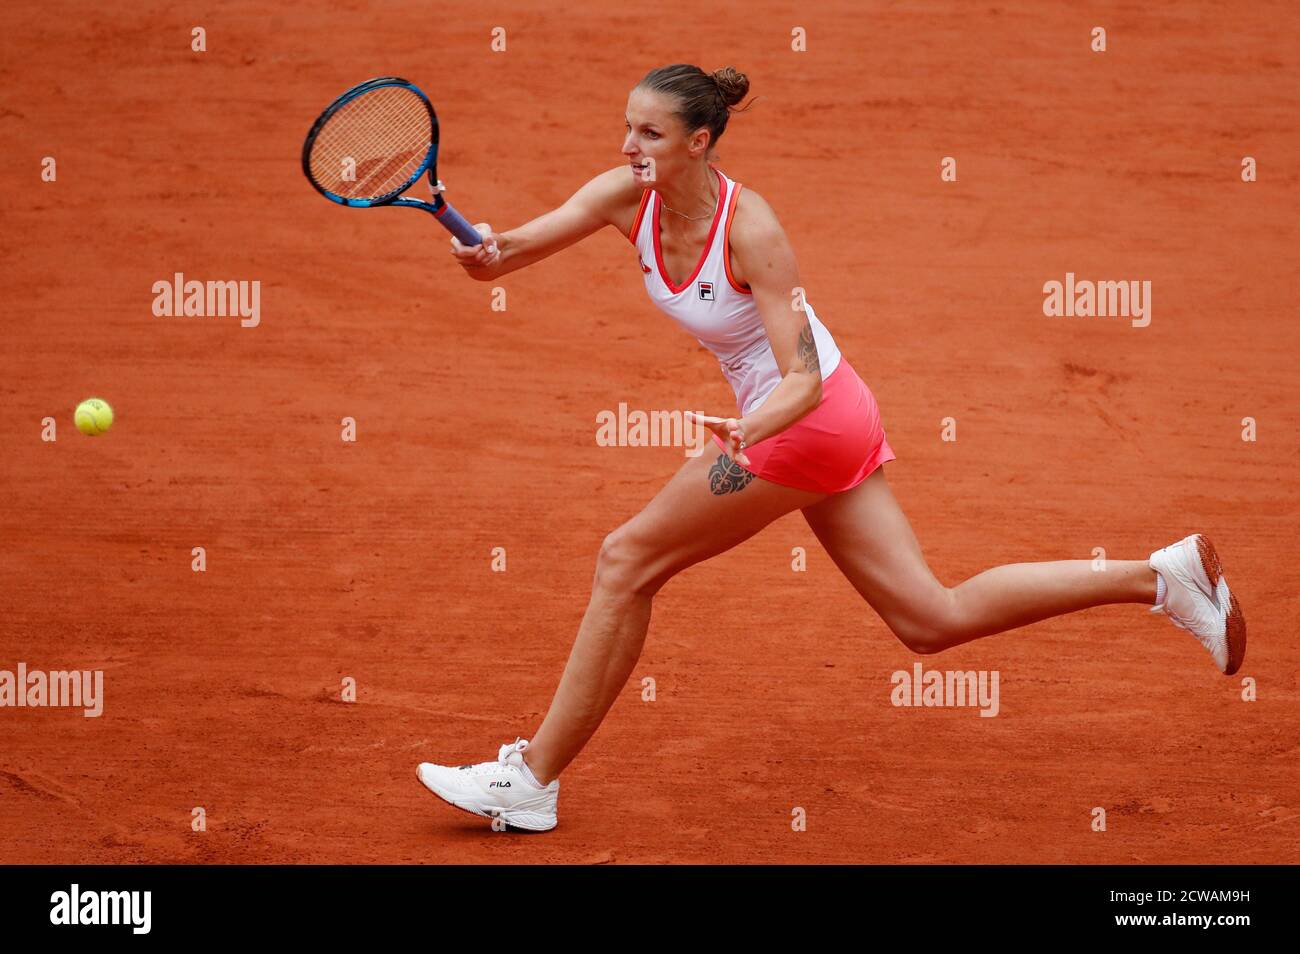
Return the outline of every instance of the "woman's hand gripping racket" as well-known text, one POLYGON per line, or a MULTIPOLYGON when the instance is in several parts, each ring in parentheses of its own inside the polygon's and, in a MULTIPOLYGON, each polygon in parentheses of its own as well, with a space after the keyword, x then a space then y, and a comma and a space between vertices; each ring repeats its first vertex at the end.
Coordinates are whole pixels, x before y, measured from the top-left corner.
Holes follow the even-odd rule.
POLYGON ((381 77, 356 86, 339 96, 318 118, 307 135, 302 154, 303 172, 314 187, 325 197, 341 205, 361 208, 395 206, 421 209, 434 215, 464 246, 480 246, 482 235, 442 197, 443 186, 435 174, 440 131, 434 109, 425 94, 410 82, 396 77, 381 77), (427 172, 434 202, 401 196, 427 172))

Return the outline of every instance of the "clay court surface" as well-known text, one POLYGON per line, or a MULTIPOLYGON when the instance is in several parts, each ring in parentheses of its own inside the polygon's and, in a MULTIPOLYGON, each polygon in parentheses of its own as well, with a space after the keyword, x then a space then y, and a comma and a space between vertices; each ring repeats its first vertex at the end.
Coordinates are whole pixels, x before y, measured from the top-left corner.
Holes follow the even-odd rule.
POLYGON ((1282 862, 1300 843, 1297 424, 1300 18, 1291 4, 1069 5, 1000 3, 656 5, 638 12, 595 1, 473 14, 462 5, 372 4, 100 4, 27 2, 0 12, 5 203, 0 668, 104 670, 104 715, 65 709, 0 709, 0 862, 1282 862), (538 837, 504 835, 434 799, 413 777, 417 761, 479 762, 540 724, 585 607, 601 538, 640 509, 684 461, 680 448, 597 447, 595 414, 619 406, 736 412, 715 360, 647 301, 632 246, 612 229, 504 281, 506 312, 450 260, 446 232, 418 212, 342 210, 312 192, 297 163, 306 128, 336 93, 375 74, 404 75, 429 91, 443 124, 440 172, 470 220, 507 230, 557 205, 590 176, 619 163, 626 93, 650 67, 680 61, 745 70, 758 100, 719 143, 720 168, 774 205, 796 249, 809 299, 879 399, 896 460, 885 469, 939 577, 950 585, 995 563, 1071 558, 1135 559, 1198 529, 1216 541, 1251 628, 1243 671, 1225 679, 1193 639, 1135 605, 1095 609, 927 657, 910 655, 848 585, 797 514, 669 583, 657 599, 645 654, 606 723, 563 780, 559 829, 538 837), (894 708, 890 673, 924 667, 1000 672, 1000 711, 894 708), (154 317, 151 284, 173 277, 261 281, 261 320, 154 317), (1077 278, 1152 281, 1152 322, 1044 316, 1043 283, 1077 278), (93 394, 118 411, 111 433, 91 440, 74 430, 72 408, 93 394), (1095 25, 1108 28, 1108 52, 1088 48, 1095 25), (939 180, 942 157, 958 159, 957 182, 939 180), (807 547, 807 572, 791 572, 791 548, 807 547), (191 27, 206 28, 208 52, 191 52, 191 27), (57 182, 40 181, 42 157, 57 158, 57 182), (1258 160, 1258 182, 1241 181, 1242 157, 1258 160), (492 27, 506 27, 507 52, 490 51, 492 27), (339 701, 344 677, 357 680, 357 703, 339 701), (957 442, 940 441, 942 418, 957 419, 957 442), (43 417, 57 418, 57 442, 40 440, 43 417), (341 418, 357 420, 356 443, 340 440, 341 418), (793 27, 806 28, 807 53, 790 50, 793 27), (492 548, 506 548, 507 572, 491 572, 492 548), (1094 807, 1107 809, 1107 832, 1089 829, 1094 807), (207 832, 191 832, 192 808, 206 809, 207 832))

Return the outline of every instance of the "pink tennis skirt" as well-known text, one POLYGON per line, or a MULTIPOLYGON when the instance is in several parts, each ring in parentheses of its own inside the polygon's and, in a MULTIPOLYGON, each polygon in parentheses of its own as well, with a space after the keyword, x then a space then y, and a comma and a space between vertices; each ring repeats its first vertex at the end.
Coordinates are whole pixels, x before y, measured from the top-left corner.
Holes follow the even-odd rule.
MULTIPOLYGON (((746 469, 762 478, 778 484, 812 492, 837 493, 856 487, 882 464, 897 458, 888 443, 881 423, 879 408, 872 392, 842 354, 839 365, 823 382, 823 398, 818 407, 783 431, 744 449, 751 463, 746 469)), ((726 445, 715 435, 713 439, 720 448, 726 445)))

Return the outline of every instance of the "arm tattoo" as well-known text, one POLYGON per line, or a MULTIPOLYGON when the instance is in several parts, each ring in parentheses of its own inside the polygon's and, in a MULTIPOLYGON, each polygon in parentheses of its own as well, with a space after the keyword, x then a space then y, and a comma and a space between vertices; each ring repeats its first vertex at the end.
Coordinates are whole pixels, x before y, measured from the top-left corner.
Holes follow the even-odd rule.
POLYGON ((743 490, 753 479, 754 475, 746 470, 724 453, 719 455, 717 460, 711 467, 709 473, 709 480, 710 490, 713 495, 719 496, 743 490))
POLYGON ((820 363, 813 333, 810 322, 806 320, 801 331, 798 342, 798 355, 804 366, 805 370, 811 374, 820 372, 820 363))

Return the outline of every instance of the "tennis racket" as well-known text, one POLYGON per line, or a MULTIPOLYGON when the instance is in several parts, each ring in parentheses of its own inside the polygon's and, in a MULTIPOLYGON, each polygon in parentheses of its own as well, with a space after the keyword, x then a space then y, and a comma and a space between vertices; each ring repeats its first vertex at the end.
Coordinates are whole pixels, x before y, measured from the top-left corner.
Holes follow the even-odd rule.
POLYGON ((478 246, 482 239, 477 230, 442 197, 443 187, 436 174, 439 127, 434 109, 426 95, 412 83, 396 77, 378 77, 345 91, 322 113, 308 132, 302 154, 303 172, 316 190, 336 204, 357 208, 396 206, 421 209, 430 213, 466 246, 478 246), (427 172, 433 195, 433 203, 401 195, 427 172))

